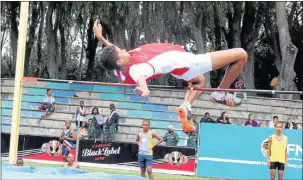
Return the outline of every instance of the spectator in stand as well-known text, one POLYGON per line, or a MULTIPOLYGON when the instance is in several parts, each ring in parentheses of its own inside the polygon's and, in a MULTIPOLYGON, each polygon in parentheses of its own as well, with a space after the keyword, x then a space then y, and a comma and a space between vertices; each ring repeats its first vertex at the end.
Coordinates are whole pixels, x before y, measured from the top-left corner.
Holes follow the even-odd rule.
POLYGON ((197 148, 198 146, 198 135, 195 133, 192 134, 188 136, 187 146, 191 148, 197 148))
POLYGON ((297 128, 298 130, 302 130, 302 125, 301 124, 297 124, 297 128))
POLYGON ((210 117, 210 113, 208 112, 207 111, 202 119, 201 117, 200 123, 217 123, 212 119, 210 117))
POLYGON ((222 124, 231 124, 229 120, 228 114, 225 110, 221 115, 221 116, 217 118, 217 123, 222 124))
POLYGON ((93 119, 89 119, 88 122, 88 139, 90 140, 94 140, 95 138, 95 131, 94 120, 93 119))
POLYGON ((265 127, 264 123, 260 122, 262 123, 259 123, 258 127, 265 127))
POLYGON ((115 141, 115 137, 118 130, 118 124, 119 116, 118 112, 116 112, 114 103, 111 103, 109 109, 110 107, 111 112, 109 117, 108 117, 106 121, 105 128, 104 137, 105 141, 111 142, 115 141))
MULTIPOLYGON (((239 77, 237 82, 235 84, 235 88, 238 89, 246 89, 246 84, 243 79, 242 77, 239 77)), ((247 93, 245 92, 240 92, 240 93, 244 95, 244 99, 246 103, 247 97, 247 93)), ((237 95, 239 92, 235 92, 234 95, 236 98, 237 96, 237 95)))
POLYGON ((78 139, 88 139, 88 127, 87 123, 83 122, 83 126, 79 128, 80 130, 79 129, 79 134, 80 138, 78 139))
POLYGON ((103 129, 104 122, 104 118, 99 112, 97 107, 95 107, 92 109, 92 113, 89 118, 89 119, 93 119, 94 120, 95 132, 95 138, 97 139, 101 139, 102 134, 101 136, 101 134, 103 129))
POLYGON ((52 96, 52 94, 51 96, 52 91, 51 89, 47 89, 46 97, 44 99, 44 104, 41 106, 43 111, 44 109, 45 111, 44 115, 42 115, 42 117, 46 117, 50 114, 55 111, 55 100, 52 96))
POLYGON ((16 161, 16 166, 23 166, 24 164, 24 162, 22 158, 18 158, 16 161))
POLYGON ((288 117, 287 122, 285 126, 285 129, 297 129, 297 124, 291 121, 293 120, 290 118, 289 119, 288 117))
POLYGON ((83 127, 83 122, 85 122, 86 114, 86 107, 84 105, 84 101, 82 100, 80 101, 80 105, 81 106, 77 107, 76 118, 76 125, 78 128, 78 122, 79 124, 80 122, 79 127, 83 127))
POLYGON ((60 137, 60 141, 63 141, 62 146, 62 148, 63 162, 67 162, 67 157, 72 148, 76 147, 75 146, 76 136, 75 132, 71 129, 71 121, 69 120, 68 119, 65 123, 65 128, 64 128, 62 133, 60 137))
POLYGON ((275 128, 275 125, 278 121, 278 116, 274 116, 272 121, 270 121, 268 127, 271 128, 275 128))
POLYGON ((191 118, 190 123, 194 125, 196 130, 196 134, 199 134, 199 124, 196 120, 196 114, 192 114, 191 118))
POLYGON ((74 162, 74 158, 73 154, 68 154, 67 161, 68 162, 63 163, 62 167, 69 168, 75 168, 80 169, 80 165, 78 163, 74 162))
POLYGON ((248 119, 245 123, 245 126, 257 127, 258 125, 257 121, 255 121, 254 116, 253 114, 249 114, 248 119))
POLYGON ((163 139, 165 143, 166 141, 166 146, 168 146, 172 147, 177 146, 178 142, 179 142, 179 138, 178 134, 174 132, 174 128, 173 125, 169 125, 168 128, 168 132, 164 135, 163 139))

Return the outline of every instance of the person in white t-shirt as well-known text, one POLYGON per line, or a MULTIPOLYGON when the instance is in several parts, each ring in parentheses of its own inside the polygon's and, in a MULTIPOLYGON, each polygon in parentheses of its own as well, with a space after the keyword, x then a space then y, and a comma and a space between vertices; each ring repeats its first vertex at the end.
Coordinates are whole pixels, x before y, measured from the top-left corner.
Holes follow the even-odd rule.
POLYGON ((51 113, 55 111, 55 100, 52 96, 52 94, 51 96, 52 91, 51 89, 47 89, 46 97, 44 99, 43 110, 45 110, 45 112, 43 116, 41 117, 45 117, 51 113))
POLYGON ((79 122, 79 127, 83 127, 83 122, 87 121, 86 120, 86 108, 84 104, 84 102, 82 99, 80 102, 80 106, 78 106, 76 114, 76 125, 78 128, 78 124, 79 122))
POLYGON ((269 126, 267 127, 271 128, 275 128, 275 125, 278 121, 278 116, 274 116, 272 121, 269 122, 269 126))

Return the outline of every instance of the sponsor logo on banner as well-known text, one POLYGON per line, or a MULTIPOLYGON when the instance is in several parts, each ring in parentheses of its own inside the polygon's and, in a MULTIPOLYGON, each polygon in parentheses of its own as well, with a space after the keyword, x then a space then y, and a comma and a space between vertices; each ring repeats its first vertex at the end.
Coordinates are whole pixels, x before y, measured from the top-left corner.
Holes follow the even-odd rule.
POLYGON ((51 156, 59 156, 62 152, 62 143, 61 145, 60 141, 54 140, 51 141, 43 144, 41 150, 42 148, 42 152, 45 152, 51 156))
POLYGON ((188 161, 188 160, 187 156, 186 156, 181 153, 177 151, 174 151, 171 153, 166 154, 164 158, 165 162, 167 162, 173 165, 174 166, 178 166, 182 164, 186 164, 188 161))
POLYGON ((111 156, 112 155, 119 155, 120 153, 121 147, 116 147, 112 146, 112 143, 100 143, 98 144, 93 144, 91 148, 86 148, 82 150, 82 157, 86 157, 88 156, 95 157, 95 159, 96 161, 101 160, 101 161, 105 159, 105 157, 111 156))

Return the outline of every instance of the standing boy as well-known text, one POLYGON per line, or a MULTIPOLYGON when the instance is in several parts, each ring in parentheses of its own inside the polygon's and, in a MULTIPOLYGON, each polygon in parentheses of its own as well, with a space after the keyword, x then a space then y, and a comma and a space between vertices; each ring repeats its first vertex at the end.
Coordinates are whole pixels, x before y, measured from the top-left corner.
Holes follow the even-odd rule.
POLYGON ((163 142, 163 138, 156 134, 150 130, 150 122, 147 120, 143 120, 142 125, 142 130, 144 130, 137 135, 136 143, 137 143, 139 147, 138 156, 138 164, 141 170, 141 176, 145 178, 146 170, 150 179, 153 179, 152 171, 153 159, 153 148, 159 144, 163 142), (157 143, 153 144, 153 138, 157 139, 158 141, 157 143))

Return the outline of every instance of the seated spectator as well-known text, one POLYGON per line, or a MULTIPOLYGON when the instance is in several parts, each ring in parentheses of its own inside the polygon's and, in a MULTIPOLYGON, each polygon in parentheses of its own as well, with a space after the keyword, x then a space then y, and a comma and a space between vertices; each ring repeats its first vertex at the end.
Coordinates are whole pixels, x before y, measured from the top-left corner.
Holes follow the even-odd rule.
POLYGON ((297 124, 291 121, 293 120, 290 118, 289 119, 288 117, 287 122, 285 126, 285 129, 297 129, 297 124))
POLYGON ((75 144, 76 138, 75 132, 71 129, 71 121, 69 120, 67 120, 65 124, 65 128, 64 128, 62 133, 60 137, 60 141, 63 141, 62 146, 62 148, 63 162, 67 162, 67 157, 72 147, 73 149, 75 144))
POLYGON ((302 125, 301 124, 297 124, 297 128, 298 130, 302 130, 302 125))
POLYGON ((93 119, 94 120, 95 132, 95 138, 100 139, 101 139, 101 133, 103 129, 103 126, 105 122, 104 123, 104 118, 99 112, 97 107, 95 107, 92 109, 92 113, 89 117, 89 119, 93 119))
MULTIPOLYGON (((246 84, 243 79, 242 77, 239 77, 237 82, 235 84, 235 88, 238 89, 246 89, 246 84)), ((245 92, 235 92, 234 95, 236 98, 238 93, 239 95, 240 93, 244 95, 244 99, 246 103, 247 99, 247 93, 245 92)))
POLYGON ((79 137, 80 135, 79 139, 88 139, 89 135, 88 131, 88 127, 87 123, 83 122, 83 126, 79 128, 79 137))
POLYGON ((231 124, 228 117, 228 114, 225 110, 221 115, 221 116, 217 118, 217 123, 222 124, 231 124))
POLYGON ((264 123, 260 122, 262 123, 259 123, 258 127, 265 127, 264 123))
POLYGON ((69 168, 75 168, 80 169, 80 165, 78 163, 74 162, 74 158, 73 154, 70 153, 69 155, 68 153, 67 162, 63 163, 62 167, 69 168))
POLYGON ((94 120, 93 119, 89 119, 88 122, 88 139, 90 140, 94 140, 95 138, 95 131, 94 120))
POLYGON ((50 114, 55 111, 55 99, 52 97, 51 92, 52 92, 51 89, 47 89, 46 97, 44 99, 44 103, 39 109, 41 108, 41 110, 45 110, 44 116, 43 114, 41 117, 45 117, 49 115, 50 114))
POLYGON ((16 166, 23 166, 24 164, 24 162, 22 158, 18 158, 16 161, 16 166))
POLYGON ((174 132, 174 128, 173 125, 169 125, 168 128, 168 132, 164 135, 163 139, 165 143, 166 141, 166 146, 170 146, 172 147, 177 146, 178 142, 179 142, 179 138, 178 134, 174 132))
POLYGON ((80 105, 77 109, 76 114, 76 125, 78 128, 78 122, 79 124, 80 122, 79 127, 83 127, 83 122, 85 122, 86 112, 86 107, 84 105, 84 101, 82 100, 80 101, 80 105))
POLYGON ((198 135, 195 133, 192 134, 188 136, 187 146, 191 148, 197 148, 198 144, 198 135))
POLYGON ((110 107, 111 112, 109 117, 107 118, 105 126, 104 139, 104 140, 108 142, 112 142, 115 141, 115 136, 117 132, 118 128, 118 124, 119 116, 118 112, 116 112, 114 103, 111 103, 109 109, 110 107))
POLYGON ((258 125, 257 121, 255 121, 253 114, 249 114, 248 120, 245 122, 245 126, 248 126, 257 127, 258 125))
POLYGON ((210 117, 210 113, 206 112, 203 118, 201 118, 200 123, 217 123, 212 119, 210 117))
POLYGON ((278 116, 274 116, 272 121, 270 121, 268 127, 271 128, 275 128, 275 125, 278 121, 278 116))

